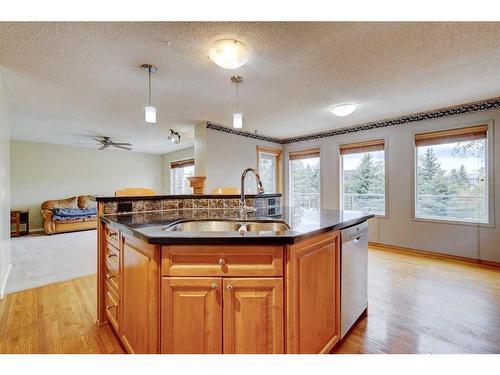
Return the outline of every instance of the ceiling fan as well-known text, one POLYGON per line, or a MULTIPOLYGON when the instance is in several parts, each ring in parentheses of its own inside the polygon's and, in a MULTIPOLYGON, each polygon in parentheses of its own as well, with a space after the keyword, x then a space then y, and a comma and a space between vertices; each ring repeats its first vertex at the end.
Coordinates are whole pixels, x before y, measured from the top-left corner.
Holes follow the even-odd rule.
POLYGON ((91 139, 99 143, 96 144, 101 146, 98 150, 102 150, 112 147, 110 146, 117 148, 125 150, 132 150, 132 144, 124 142, 117 142, 113 141, 110 137, 103 136, 101 137, 91 137, 91 139))

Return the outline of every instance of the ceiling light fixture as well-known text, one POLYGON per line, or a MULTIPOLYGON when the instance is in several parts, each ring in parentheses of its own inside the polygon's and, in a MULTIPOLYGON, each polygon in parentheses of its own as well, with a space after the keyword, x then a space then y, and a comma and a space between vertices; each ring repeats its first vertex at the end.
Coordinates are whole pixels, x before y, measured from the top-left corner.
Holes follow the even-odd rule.
POLYGON ((174 144, 175 144, 179 147, 181 144, 181 137, 179 133, 174 131, 171 128, 170 130, 170 135, 166 138, 168 139, 174 144))
POLYGON ((331 112, 336 116, 342 117, 347 116, 351 114, 357 109, 357 105, 355 104, 349 103, 345 103, 343 104, 335 105, 335 106, 331 108, 331 112))
POLYGON ((218 66, 225 69, 236 69, 244 65, 248 62, 249 52, 247 46, 238 40, 230 39, 223 39, 215 42, 209 52, 209 58, 218 66))
POLYGON ((151 74, 157 72, 157 67, 153 65, 149 64, 144 64, 141 66, 143 70, 147 70, 148 72, 148 104, 145 108, 145 122, 150 123, 156 123, 156 109, 155 107, 151 105, 151 74))
POLYGON ((236 95, 236 111, 233 115, 233 127, 236 128, 242 128, 243 124, 243 116, 241 112, 239 110, 239 105, 238 88, 239 84, 243 82, 243 77, 238 75, 235 75, 231 77, 231 82, 235 83, 236 95))

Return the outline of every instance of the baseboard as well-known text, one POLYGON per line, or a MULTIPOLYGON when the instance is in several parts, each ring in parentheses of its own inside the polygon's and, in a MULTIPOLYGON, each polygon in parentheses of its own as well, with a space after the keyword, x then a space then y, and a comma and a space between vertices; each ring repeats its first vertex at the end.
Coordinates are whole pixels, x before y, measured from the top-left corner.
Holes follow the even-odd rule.
POLYGON ((369 242, 369 246, 377 249, 402 253, 415 255, 430 258, 446 260, 450 260, 472 264, 490 268, 500 269, 500 263, 498 262, 484 260, 472 258, 453 255, 445 254, 439 252, 423 250, 391 245, 374 242, 369 242))
POLYGON ((39 233, 44 232, 44 229, 42 228, 33 228, 35 229, 30 229, 30 233, 39 233))
POLYGON ((9 264, 9 266, 7 269, 7 271, 4 279, 1 286, 0 291, 0 300, 4 299, 6 287, 8 278, 10 274, 12 268, 12 264, 9 264))

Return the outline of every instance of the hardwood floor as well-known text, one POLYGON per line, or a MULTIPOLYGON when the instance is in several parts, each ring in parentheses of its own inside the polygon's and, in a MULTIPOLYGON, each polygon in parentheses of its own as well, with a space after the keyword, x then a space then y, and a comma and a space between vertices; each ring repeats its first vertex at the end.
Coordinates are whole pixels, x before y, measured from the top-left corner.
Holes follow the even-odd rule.
POLYGON ((441 260, 380 250, 370 249, 369 253, 368 292, 369 302, 368 317, 359 321, 344 340, 334 349, 333 353, 500 353, 500 271, 452 260, 441 260))
POLYGON ((98 328, 95 323, 96 319, 96 276, 94 275, 68 281, 10 294, 0 302, 0 353, 119 353, 123 352, 109 327, 98 328))
MULTIPOLYGON (((369 310, 368 317, 360 321, 346 338, 334 349, 333 353, 500 353, 500 271, 449 260, 441 260, 371 249, 369 253, 369 310)), ((11 294, 0 302, 0 353, 123 353, 109 327, 98 328, 95 323, 96 299, 96 280, 94 275, 69 281, 11 294)))

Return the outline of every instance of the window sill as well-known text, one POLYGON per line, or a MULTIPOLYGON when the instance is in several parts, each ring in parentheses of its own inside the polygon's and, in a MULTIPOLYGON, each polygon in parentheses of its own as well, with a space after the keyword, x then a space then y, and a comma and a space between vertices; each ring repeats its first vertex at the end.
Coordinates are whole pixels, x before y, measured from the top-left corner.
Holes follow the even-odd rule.
POLYGON ((495 227, 494 223, 477 223, 473 222, 457 221, 452 220, 434 219, 420 218, 414 217, 413 216, 412 221, 423 222, 441 224, 454 225, 465 226, 478 227, 493 228, 495 227))

